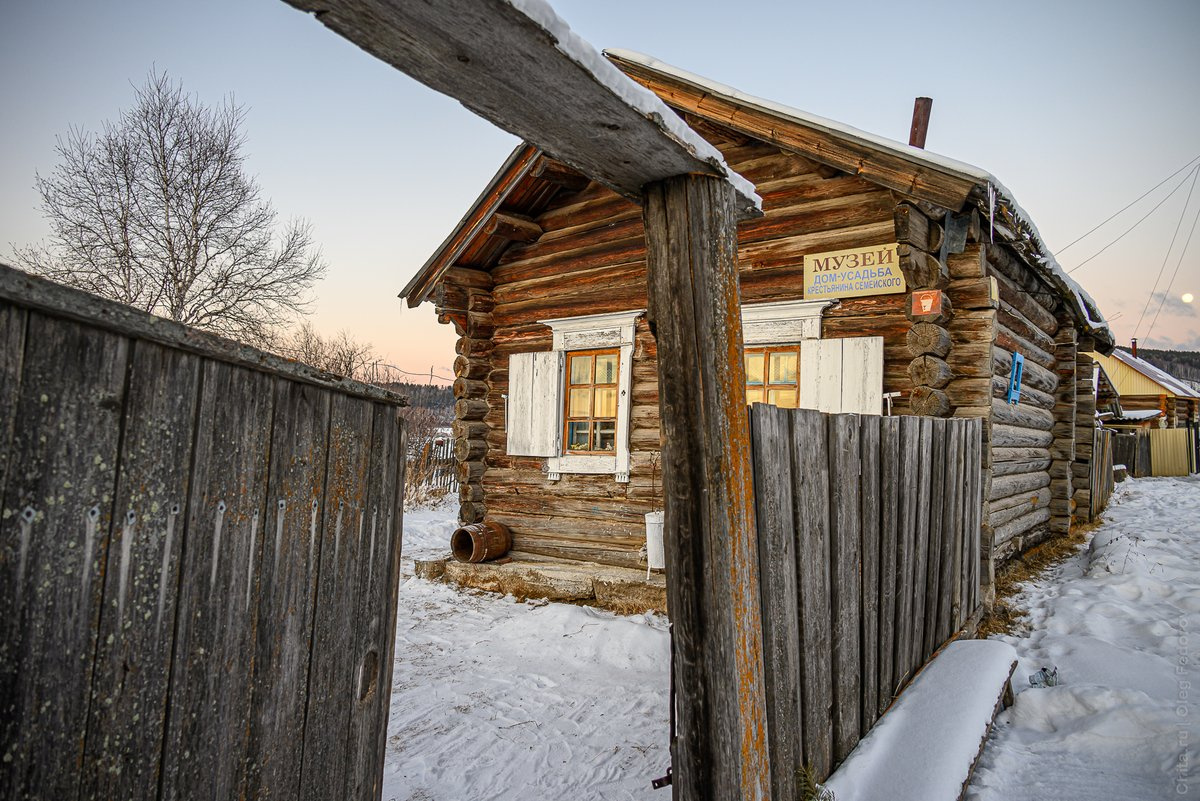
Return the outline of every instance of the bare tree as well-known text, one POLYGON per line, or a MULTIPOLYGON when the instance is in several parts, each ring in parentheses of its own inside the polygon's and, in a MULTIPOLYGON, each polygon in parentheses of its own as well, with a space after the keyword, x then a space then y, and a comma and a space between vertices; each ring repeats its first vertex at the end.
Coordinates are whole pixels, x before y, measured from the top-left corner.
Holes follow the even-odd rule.
POLYGON ((305 321, 296 328, 276 338, 270 345, 271 349, 284 356, 341 376, 370 383, 376 382, 381 365, 375 357, 373 345, 354 340, 346 330, 327 338, 318 333, 309 322, 305 321))
POLYGON ((227 99, 218 107, 206 107, 163 74, 151 73, 143 87, 136 88, 136 104, 96 135, 73 128, 55 146, 60 161, 48 177, 37 176, 35 183, 52 230, 47 244, 16 249, 17 261, 24 269, 172 319, 245 341, 263 344, 271 330, 308 309, 310 288, 326 268, 306 222, 297 219, 278 228, 276 213, 253 178, 244 173, 244 108, 227 99))

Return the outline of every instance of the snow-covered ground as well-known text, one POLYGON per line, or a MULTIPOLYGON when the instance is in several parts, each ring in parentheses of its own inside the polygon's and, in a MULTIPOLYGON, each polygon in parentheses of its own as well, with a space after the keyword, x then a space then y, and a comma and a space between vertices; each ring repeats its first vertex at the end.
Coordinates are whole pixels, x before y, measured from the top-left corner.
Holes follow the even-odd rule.
POLYGON ((456 509, 446 506, 405 512, 403 574, 399 591, 394 674, 383 792, 383 801, 472 801, 490 799, 585 801, 592 799, 670 799, 670 790, 652 791, 649 781, 665 773, 667 764, 669 644, 665 617, 653 615, 623 617, 585 607, 546 603, 520 603, 490 594, 465 592, 412 577, 412 559, 446 555, 456 509))
POLYGON ((1099 530, 1081 552, 1026 589, 1018 601, 1029 613, 1030 630, 1026 636, 1002 638, 1015 646, 1021 659, 1013 683, 1018 692, 1015 705, 1000 716, 978 766, 967 798, 973 801, 1148 801, 1152 799, 1200 799, 1200 686, 1195 662, 1200 658, 1200 477, 1139 479, 1119 485, 1099 530), (1028 677, 1042 667, 1058 667, 1059 685, 1043 688, 1030 687, 1028 677))
MULTIPOLYGON (((393 688, 383 798, 387 801, 670 799, 670 790, 650 790, 649 781, 663 773, 669 760, 667 693, 669 649, 665 618, 653 615, 626 617, 570 605, 524 603, 412 578, 412 559, 446 555, 454 516, 452 506, 406 513, 393 688)), ((1031 616, 1027 635, 1002 638, 1015 647, 1021 659, 1014 679, 1017 703, 999 717, 966 797, 972 801, 1147 801, 1151 799, 1200 799, 1200 710, 1195 662, 1200 658, 1200 477, 1185 479, 1138 479, 1120 485, 1090 545, 1022 593, 1021 602, 1031 616), (1059 686, 1031 688, 1027 677, 1043 666, 1059 668, 1059 686)))

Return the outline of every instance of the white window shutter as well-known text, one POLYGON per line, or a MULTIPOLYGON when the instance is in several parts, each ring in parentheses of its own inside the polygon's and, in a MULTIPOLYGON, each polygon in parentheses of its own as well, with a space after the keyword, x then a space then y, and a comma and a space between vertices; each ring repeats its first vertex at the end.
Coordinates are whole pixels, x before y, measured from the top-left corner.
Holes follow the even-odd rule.
POLYGON ((841 412, 843 339, 812 339, 801 342, 800 391, 800 407, 830 413, 841 412))
POLYGON ((857 337, 843 339, 842 366, 842 391, 841 412, 877 415, 882 414, 883 362, 883 337, 857 337))
POLYGON ((507 453, 513 456, 556 456, 558 452, 558 428, 561 378, 561 352, 546 352, 513 354, 509 358, 508 395, 506 407, 507 453))
POLYGON ((838 339, 806 340, 801 343, 800 406, 828 413, 850 413, 878 415, 882 413, 883 363, 883 337, 856 337, 838 339))

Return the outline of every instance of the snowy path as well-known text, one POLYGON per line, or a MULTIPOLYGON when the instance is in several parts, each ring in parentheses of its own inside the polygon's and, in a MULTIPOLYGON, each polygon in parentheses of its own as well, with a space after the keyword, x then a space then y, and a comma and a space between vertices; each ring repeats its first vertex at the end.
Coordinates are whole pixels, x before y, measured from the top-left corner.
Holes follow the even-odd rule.
MULTIPOLYGON (((393 689, 383 801, 670 799, 670 790, 652 791, 648 783, 666 768, 668 641, 664 617, 623 617, 565 604, 526 604, 486 594, 463 593, 412 577, 412 558, 445 554, 454 512, 447 508, 407 513, 393 689)), ((972 801, 1148 801, 1152 799, 1200 799, 1200 710, 1195 660, 1200 659, 1200 478, 1142 479, 1121 484, 1090 546, 1032 586, 1021 597, 1032 623, 1028 636, 1003 638, 1015 646, 1021 659, 1014 680, 1017 703, 1000 716, 966 797, 972 801), (1062 684, 1044 689, 1030 688, 1026 678, 1042 666, 1058 666, 1062 684)))
POLYGON ((447 508, 405 513, 404 573, 399 590, 396 649, 383 796, 384 801, 472 801, 490 799, 585 801, 592 799, 670 799, 670 790, 651 791, 649 781, 664 773, 667 765, 667 691, 669 651, 665 617, 651 615, 626 617, 573 605, 519 603, 492 595, 467 593, 412 577, 412 557, 427 558, 445 553, 455 511, 447 508))
POLYGON ((1002 638, 1015 645, 1021 660, 1013 681, 1017 694, 1015 705, 1000 716, 981 759, 967 798, 973 801, 1148 801, 1152 799, 1200 799, 1200 722, 1196 662, 1200 657, 1200 478, 1141 479, 1120 485, 1090 546, 1027 589, 1018 601, 1029 612, 1031 628, 1028 636, 1002 638), (1060 686, 1031 688, 1027 677, 1043 666, 1058 666, 1060 686))

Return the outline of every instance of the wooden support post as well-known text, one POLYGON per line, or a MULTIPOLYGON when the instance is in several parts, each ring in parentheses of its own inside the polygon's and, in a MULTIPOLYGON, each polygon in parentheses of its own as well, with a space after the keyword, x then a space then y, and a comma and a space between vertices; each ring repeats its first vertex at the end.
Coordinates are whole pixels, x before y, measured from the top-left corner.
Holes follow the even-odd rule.
POLYGON ((736 196, 726 181, 698 175, 682 175, 646 185, 643 212, 647 245, 649 323, 657 339, 662 434, 668 600, 673 622, 677 729, 672 751, 675 800, 770 799, 761 619, 751 454, 745 397, 736 244, 736 196))

